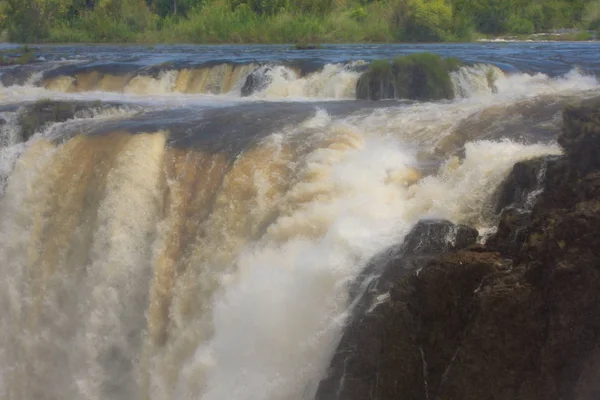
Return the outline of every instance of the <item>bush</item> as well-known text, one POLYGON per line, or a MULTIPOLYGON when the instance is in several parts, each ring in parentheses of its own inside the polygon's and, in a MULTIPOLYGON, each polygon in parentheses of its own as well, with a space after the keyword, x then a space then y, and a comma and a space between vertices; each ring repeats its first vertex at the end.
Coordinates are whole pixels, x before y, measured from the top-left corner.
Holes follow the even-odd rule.
POLYGON ((288 4, 287 0, 232 0, 231 4, 234 10, 241 6, 243 7, 245 6, 249 8, 253 12, 260 15, 273 15, 279 12, 283 11, 287 8, 288 4))
POLYGON ((404 30, 404 39, 408 41, 439 42, 445 41, 449 38, 452 27, 452 8, 442 0, 430 0, 428 1, 414 0, 409 3, 408 16, 404 30))
POLYGON ((468 17, 459 14, 455 16, 453 23, 454 40, 469 42, 475 39, 477 34, 473 23, 468 17))
POLYGON ((587 4, 582 21, 583 28, 585 29, 596 30, 600 28, 600 0, 595 0, 587 4))
POLYGON ((507 26, 508 31, 512 33, 519 34, 530 34, 534 33, 535 29, 532 21, 521 18, 513 17, 508 21, 507 26))
POLYGON ((44 14, 44 9, 36 2, 32 0, 23 0, 19 5, 17 0, 9 0, 8 5, 10 12, 7 18, 7 25, 9 40, 28 43, 36 41, 38 38, 47 36, 48 26, 48 21, 44 14))
POLYGON ((297 10, 303 13, 311 14, 316 15, 323 15, 332 11, 334 3, 333 0, 295 0, 289 3, 297 10))
POLYGON ((454 58, 443 59, 439 55, 428 53, 419 53, 396 58, 392 61, 375 61, 371 63, 369 70, 360 77, 357 86, 357 98, 374 100, 398 98, 418 100, 427 100, 450 99, 454 97, 454 93, 450 73, 460 67, 462 63, 454 58))
POLYGON ((158 25, 158 17, 150 11, 144 0, 100 0, 93 11, 83 13, 76 19, 69 23, 58 24, 55 28, 50 31, 50 40, 64 42, 82 41, 103 42, 125 42, 136 41, 139 35, 155 30, 158 25))
POLYGON ((361 21, 365 19, 368 15, 368 14, 364 8, 365 7, 359 6, 357 7, 352 9, 349 13, 350 18, 355 19, 353 20, 361 21))

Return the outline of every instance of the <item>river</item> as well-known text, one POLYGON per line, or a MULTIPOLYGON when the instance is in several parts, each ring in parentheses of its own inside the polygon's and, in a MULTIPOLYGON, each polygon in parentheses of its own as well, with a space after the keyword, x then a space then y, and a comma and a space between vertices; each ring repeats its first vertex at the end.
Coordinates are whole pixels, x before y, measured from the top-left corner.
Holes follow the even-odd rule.
MULTIPOLYGON (((348 288, 371 259, 402 240, 416 222, 424 218, 443 218, 477 227, 483 238, 494 227, 493 192, 517 161, 562 151, 556 143, 563 106, 578 99, 600 95, 600 43, 551 43, 545 42, 412 45, 329 45, 310 51, 293 50, 290 46, 35 46, 38 61, 32 65, 0 68, 0 252, 0 399, 311 400, 334 352, 349 313, 348 288), (469 64, 451 75, 456 99, 432 102, 356 100, 356 83, 371 61, 424 51, 457 57, 469 64), (43 100, 55 118, 37 127, 28 141, 22 141, 31 107, 43 100), (67 118, 60 118, 54 101, 81 105, 67 118)), ((17 47, 2 43, 0 50, 17 47)))

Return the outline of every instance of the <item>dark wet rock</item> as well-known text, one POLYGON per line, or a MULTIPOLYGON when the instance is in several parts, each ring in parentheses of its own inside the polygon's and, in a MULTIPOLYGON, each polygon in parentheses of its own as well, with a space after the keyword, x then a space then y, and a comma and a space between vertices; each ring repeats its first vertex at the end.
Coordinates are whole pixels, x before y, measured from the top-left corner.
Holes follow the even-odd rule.
POLYGON ((573 106, 567 107, 564 113, 564 133, 559 139, 559 143, 565 148, 569 158, 570 163, 581 172, 588 172, 592 170, 600 168, 600 133, 600 99, 593 99, 577 107, 573 106))
MULTIPOLYGON (((100 64, 95 62, 88 64, 69 64, 65 65, 45 71, 43 77, 44 80, 61 76, 70 76, 75 78, 79 74, 88 74, 95 73, 99 76, 106 75, 118 76, 123 75, 131 75, 135 73, 141 73, 146 72, 146 76, 151 73, 141 65, 128 63, 112 63, 100 64)), ((150 72, 155 73, 159 66, 150 72)))
POLYGON ((457 225, 445 220, 423 220, 418 222, 405 239, 404 244, 405 254, 416 255, 424 255, 437 254, 458 249, 464 248, 476 242, 479 232, 475 229, 465 225, 457 225))
MULTIPOLYGON (((329 373, 319 388, 317 399, 364 399, 513 400, 598 400, 600 393, 600 244, 600 121, 600 105, 595 102, 567 108, 564 114, 564 133, 559 140, 565 149, 565 157, 547 160, 543 189, 531 211, 524 217, 512 204, 519 203, 539 175, 536 171, 537 160, 517 166, 502 188, 508 192, 500 196, 505 206, 498 233, 489 240, 494 246, 473 245, 463 250, 445 253, 429 259, 415 271, 406 273, 388 283, 388 293, 366 311, 357 308, 334 356, 329 373)), ((395 269, 404 262, 398 257, 384 268, 395 269)))
POLYGON ((537 199, 542 190, 548 165, 556 157, 542 157, 516 163, 510 173, 496 191, 495 198, 495 210, 500 216, 496 233, 487 242, 488 246, 507 255, 515 255, 520 249, 527 232, 527 228, 531 222, 532 209, 537 199))
POLYGON ((261 91, 263 90, 271 83, 272 79, 268 72, 273 68, 268 66, 264 66, 256 69, 251 73, 247 77, 244 85, 241 90, 241 95, 245 97, 261 91))
POLYGON ((317 396, 318 400, 346 399, 387 398, 422 399, 426 392, 423 384, 424 370, 415 366, 421 365, 421 352, 417 341, 418 321, 410 311, 415 293, 414 287, 402 280, 411 271, 427 263, 434 255, 466 247, 474 243, 478 236, 477 230, 467 226, 454 224, 445 220, 425 220, 419 222, 406 237, 403 245, 390 249, 376 257, 359 280, 359 284, 351 288, 351 297, 362 296, 355 310, 355 315, 342 339, 332 362, 333 367, 328 378, 321 383, 317 396), (406 386, 396 386, 395 381, 411 382, 409 392, 406 386), (389 317, 398 317, 394 324, 389 324, 389 317))
POLYGON ((23 141, 27 141, 34 134, 42 129, 50 123, 63 122, 73 118, 78 114, 95 109, 115 106, 115 104, 96 102, 68 102, 48 100, 42 100, 33 104, 27 105, 20 111, 19 121, 23 141))
POLYGON ((430 100, 451 99, 455 96, 449 72, 456 70, 461 64, 457 59, 451 58, 445 59, 437 55, 429 53, 419 53, 396 58, 392 61, 383 60, 371 62, 368 70, 357 81, 356 95, 358 99, 372 100, 391 99, 406 99, 426 101, 430 100))
POLYGON ((413 270, 433 256, 450 251, 459 250, 474 244, 478 237, 478 230, 464 225, 456 225, 449 221, 440 219, 420 220, 408 234, 401 245, 392 247, 374 257, 349 291, 352 299, 364 293, 367 287, 370 294, 371 299, 366 299, 365 304, 371 304, 376 296, 388 291, 390 283, 403 276, 408 271, 413 270), (396 267, 389 267, 390 263, 395 263, 396 267), (378 277, 375 281, 371 281, 374 276, 378 277))
POLYGON ((0 76, 0 83, 6 87, 16 85, 25 85, 32 75, 39 71, 40 66, 35 64, 29 65, 21 65, 10 67, 3 68, 2 74, 0 76))
POLYGON ((528 197, 535 191, 540 188, 543 182, 547 160, 547 156, 516 163, 508 176, 500 186, 496 196, 496 212, 499 213, 505 208, 511 206, 519 208, 531 208, 528 202, 528 197))
POLYGON ((523 244, 527 234, 527 229, 531 222, 531 211, 512 207, 508 207, 501 211, 496 233, 491 238, 487 240, 486 245, 491 249, 502 252, 504 254, 513 256, 519 252, 523 244))

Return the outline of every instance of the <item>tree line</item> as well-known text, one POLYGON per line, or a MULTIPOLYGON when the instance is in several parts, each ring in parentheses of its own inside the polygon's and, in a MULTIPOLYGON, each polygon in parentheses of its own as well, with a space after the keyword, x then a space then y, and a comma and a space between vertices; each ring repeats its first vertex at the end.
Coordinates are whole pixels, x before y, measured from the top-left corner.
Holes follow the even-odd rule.
POLYGON ((249 43, 254 42, 365 42, 428 41, 468 41, 479 35, 528 34, 567 28, 594 30, 600 29, 600 0, 0 0, 0 30, 7 32, 10 40, 22 42, 209 42, 249 43))

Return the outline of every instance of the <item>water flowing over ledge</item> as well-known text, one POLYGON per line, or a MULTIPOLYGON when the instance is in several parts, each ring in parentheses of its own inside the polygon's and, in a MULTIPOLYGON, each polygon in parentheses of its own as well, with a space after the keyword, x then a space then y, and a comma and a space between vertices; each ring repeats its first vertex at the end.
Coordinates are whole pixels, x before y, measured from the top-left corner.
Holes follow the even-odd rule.
POLYGON ((54 398, 87 399, 312 399, 332 357, 349 313, 349 289, 373 257, 402 240, 420 218, 435 217, 468 224, 484 232, 495 223, 492 194, 517 161, 562 153, 556 142, 562 108, 575 98, 597 96, 600 89, 595 77, 577 70, 559 76, 525 71, 505 74, 482 62, 461 68, 452 75, 456 99, 433 102, 349 100, 363 63, 329 62, 304 70, 281 64, 215 62, 212 66, 129 70, 126 77, 106 67, 59 67, 54 75, 42 73, 0 88, 0 184, 0 269, 4 278, 0 283, 0 397, 13 399, 54 398), (257 77, 255 91, 243 99, 241 93, 250 76, 257 77))

